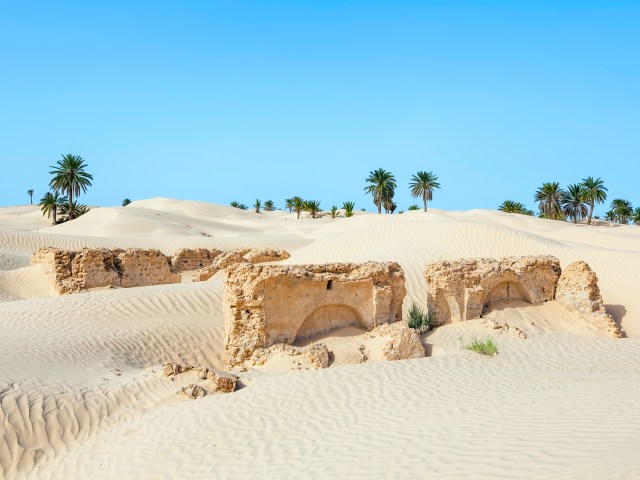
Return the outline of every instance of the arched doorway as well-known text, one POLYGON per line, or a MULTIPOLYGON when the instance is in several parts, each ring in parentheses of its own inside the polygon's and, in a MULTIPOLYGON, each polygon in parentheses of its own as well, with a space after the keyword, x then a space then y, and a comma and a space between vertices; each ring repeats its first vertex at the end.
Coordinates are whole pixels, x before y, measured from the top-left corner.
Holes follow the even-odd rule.
POLYGON ((324 333, 341 327, 352 326, 364 327, 364 323, 360 314, 353 308, 344 304, 328 304, 317 308, 305 318, 296 335, 296 340, 310 337, 324 333))

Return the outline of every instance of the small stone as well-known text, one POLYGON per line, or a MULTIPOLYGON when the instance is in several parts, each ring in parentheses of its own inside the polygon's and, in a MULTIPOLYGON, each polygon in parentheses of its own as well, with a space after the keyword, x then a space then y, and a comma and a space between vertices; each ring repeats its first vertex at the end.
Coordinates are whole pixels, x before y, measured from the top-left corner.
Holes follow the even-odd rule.
POLYGON ((195 384, 191 384, 178 390, 177 394, 186 396, 191 399, 196 399, 201 398, 207 395, 207 391, 202 387, 195 384))
POLYGON ((208 371, 207 378, 212 392, 217 392, 230 393, 234 391, 236 387, 238 378, 234 375, 229 373, 223 372, 218 372, 208 371))
POLYGON ((318 368, 328 368, 330 359, 329 351, 326 345, 322 343, 315 343, 310 345, 307 349, 305 353, 305 357, 307 361, 318 368))

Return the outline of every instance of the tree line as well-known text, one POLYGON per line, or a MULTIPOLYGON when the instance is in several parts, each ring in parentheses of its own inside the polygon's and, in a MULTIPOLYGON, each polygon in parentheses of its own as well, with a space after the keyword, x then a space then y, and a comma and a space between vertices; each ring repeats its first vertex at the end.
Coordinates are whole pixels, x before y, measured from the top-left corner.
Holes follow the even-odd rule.
MULTIPOLYGON (((601 178, 587 177, 579 183, 571 184, 566 189, 562 189, 559 182, 547 182, 537 189, 534 195, 534 201, 538 203, 539 217, 547 219, 578 222, 586 218, 586 224, 590 225, 594 217, 593 212, 596 204, 604 204, 607 198, 607 190, 601 178)), ((640 226, 640 207, 633 208, 632 203, 626 199, 616 198, 610 203, 610 209, 604 214, 604 219, 610 222, 625 224, 631 222, 640 226)), ((510 200, 506 200, 497 209, 501 211, 529 215, 534 215, 533 211, 526 208, 524 204, 510 200)))

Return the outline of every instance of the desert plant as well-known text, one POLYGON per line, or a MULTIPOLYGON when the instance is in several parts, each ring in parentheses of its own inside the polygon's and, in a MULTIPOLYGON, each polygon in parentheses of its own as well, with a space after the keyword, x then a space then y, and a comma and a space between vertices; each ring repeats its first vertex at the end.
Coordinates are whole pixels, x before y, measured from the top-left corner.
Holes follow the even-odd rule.
POLYGON ((261 203, 262 202, 258 199, 257 198, 254 205, 255 211, 255 213, 260 213, 261 203))
POLYGON ((293 211, 294 210, 295 211, 297 215, 297 219, 300 219, 301 212, 305 209, 305 202, 301 197, 297 196, 296 196, 292 198, 293 211))
POLYGON ((403 214, 404 212, 404 210, 401 210, 397 213, 399 214, 403 214))
POLYGON ((407 209, 407 211, 416 211, 420 209, 418 205, 414 204, 412 205, 410 205, 407 209))
POLYGON ((498 208, 498 210, 506 213, 510 213, 523 214, 527 209, 523 203, 510 200, 505 200, 498 208))
POLYGON ((382 214, 382 208, 385 201, 392 201, 395 192, 396 184, 395 177, 389 172, 381 168, 371 172, 365 181, 371 185, 366 186, 364 190, 368 193, 372 194, 373 198, 373 202, 376 206, 378 210, 378 214, 382 214))
POLYGON ((91 209, 85 205, 76 202, 71 206, 68 201, 64 202, 60 206, 60 211, 61 217, 56 223, 62 223, 79 217, 83 215, 91 209))
POLYGON ((434 314, 424 311, 416 302, 412 302, 411 306, 407 314, 407 323, 409 327, 417 331, 421 334, 428 332, 432 328, 433 324, 434 314))
POLYGON ((623 199, 614 199, 611 204, 611 209, 614 214, 615 221, 622 224, 627 224, 632 216, 633 214, 633 207, 630 201, 623 199))
POLYGON ((640 207, 636 207, 633 211, 633 213, 631 219, 634 225, 640 225, 640 207))
POLYGON ((539 188, 538 188, 534 196, 534 200, 538 203, 538 207, 542 218, 558 220, 564 220, 564 214, 562 208, 562 201, 564 193, 558 182, 549 182, 544 184, 539 188))
POLYGON ((563 211, 566 217, 573 220, 574 223, 588 215, 588 208, 585 200, 586 191, 583 185, 579 184, 568 185, 567 190, 563 193, 562 202, 563 211))
POLYGON ((338 209, 336 205, 333 205, 330 211, 331 216, 332 218, 336 218, 339 214, 338 209))
POLYGON ((304 202, 304 210, 308 212, 308 213, 312 216, 310 217, 315 219, 317 214, 323 211, 320 207, 321 202, 316 200, 308 200, 304 202))
POLYGON ((607 189, 604 185, 603 181, 599 178, 595 179, 592 177, 588 177, 583 179, 581 184, 585 189, 584 199, 589 205, 589 211, 587 219, 587 225, 590 225, 593 214, 594 206, 597 203, 604 203, 607 196, 607 189))
POLYGON ((615 219, 615 214, 613 210, 608 210, 610 211, 605 212, 604 219, 609 222, 615 222, 616 218, 615 219))
POLYGON ((343 203, 343 208, 345 211, 345 217, 352 217, 353 215, 353 211, 355 206, 355 202, 348 201, 343 203))
POLYGON ((433 199, 433 189, 439 189, 440 187, 437 176, 431 172, 420 171, 413 175, 409 184, 411 195, 414 197, 422 197, 425 212, 427 212, 427 202, 433 199))
POLYGON ((468 350, 474 351, 474 352, 489 356, 493 356, 498 353, 498 347, 493 338, 490 336, 483 340, 474 337, 470 343, 466 344, 462 344, 462 348, 468 350))
POLYGON ((131 200, 129 198, 125 198, 122 202, 122 206, 124 207, 130 204, 131 204, 131 200))
POLYGON ((264 210, 267 211, 274 211, 275 209, 275 205, 273 201, 271 200, 267 200, 264 204, 264 210))
POLYGON ((58 191, 68 196, 69 210, 69 221, 74 218, 73 198, 79 196, 81 191, 86 192, 87 188, 91 185, 92 175, 84 171, 87 166, 82 157, 70 154, 62 155, 62 159, 57 161, 57 166, 51 166, 52 170, 49 174, 55 175, 50 182, 50 186, 54 191, 58 191))
POLYGON ((289 213, 291 213, 293 209, 294 205, 293 204, 293 199, 291 198, 287 198, 285 201, 285 208, 289 210, 289 213))
POLYGON ((27 189, 27 194, 29 195, 30 199, 30 203, 32 206, 33 202, 33 197, 34 191, 33 189, 29 189, 28 191, 27 189))
POLYGON ((247 210, 248 208, 246 204, 240 203, 236 201, 232 201, 231 203, 230 201, 230 206, 243 210, 247 210))
POLYGON ((52 217, 53 224, 57 224, 57 214, 62 205, 67 202, 67 198, 63 196, 60 196, 58 192, 47 192, 41 200, 39 204, 43 215, 47 215, 47 219, 52 217))

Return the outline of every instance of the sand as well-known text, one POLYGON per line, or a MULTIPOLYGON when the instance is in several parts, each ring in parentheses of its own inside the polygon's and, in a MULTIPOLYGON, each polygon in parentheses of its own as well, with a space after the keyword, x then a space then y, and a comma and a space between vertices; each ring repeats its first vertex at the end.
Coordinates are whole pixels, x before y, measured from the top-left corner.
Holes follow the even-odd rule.
MULTIPOLYGON (((433 475, 446 478, 637 478, 640 474, 640 355, 640 298, 640 227, 628 226, 583 226, 485 210, 411 212, 390 216, 359 213, 353 218, 295 220, 297 215, 279 211, 260 214, 206 203, 156 198, 121 207, 97 208, 71 223, 51 227, 40 217, 36 206, 0 208, 0 477, 9 478, 417 478, 433 475), (396 362, 382 362, 372 342, 370 362, 355 365, 340 361, 323 371, 289 371, 283 363, 240 373, 243 388, 232 394, 211 395, 195 401, 181 399, 174 392, 193 381, 193 372, 177 376, 174 381, 160 377, 161 364, 171 361, 222 369, 222 280, 218 274, 208 282, 98 291, 55 297, 38 267, 29 267, 29 255, 40 246, 71 248, 86 246, 158 248, 169 254, 182 247, 274 247, 288 249, 293 256, 284 263, 384 260, 398 261, 406 271, 408 295, 404 306, 415 300, 424 305, 426 284, 421 274, 428 261, 462 257, 555 254, 564 266, 577 259, 586 260, 596 272, 606 307, 628 336, 618 340, 600 336, 554 301, 541 306, 511 303, 487 315, 526 332, 526 340, 511 331, 498 334, 482 319, 443 326, 423 336, 430 357, 396 362), (491 334, 497 340, 500 353, 491 359, 460 348, 461 342, 491 334)), ((355 329, 342 329, 324 339, 336 352, 347 351, 363 334, 355 329)))

